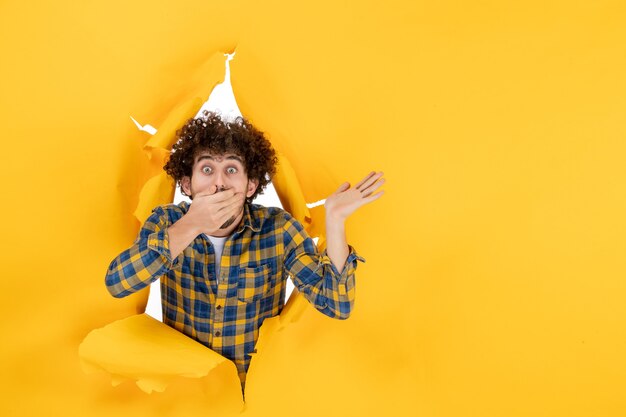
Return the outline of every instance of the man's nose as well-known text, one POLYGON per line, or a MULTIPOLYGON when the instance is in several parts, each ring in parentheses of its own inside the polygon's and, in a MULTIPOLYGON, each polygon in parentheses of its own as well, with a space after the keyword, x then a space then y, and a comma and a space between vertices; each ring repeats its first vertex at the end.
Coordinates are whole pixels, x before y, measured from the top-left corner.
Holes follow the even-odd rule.
POLYGON ((217 185, 217 190, 220 191, 227 189, 227 186, 225 182, 225 177, 222 172, 215 175, 215 185, 217 185))

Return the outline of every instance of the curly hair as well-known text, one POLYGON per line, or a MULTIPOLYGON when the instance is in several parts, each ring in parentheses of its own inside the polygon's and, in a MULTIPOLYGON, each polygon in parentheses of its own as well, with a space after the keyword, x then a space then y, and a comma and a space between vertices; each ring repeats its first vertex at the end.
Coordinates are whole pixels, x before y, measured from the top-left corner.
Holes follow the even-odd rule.
POLYGON ((182 190, 181 181, 184 176, 191 177, 193 165, 196 157, 202 152, 209 152, 215 155, 234 154, 242 158, 245 171, 249 179, 258 181, 258 186, 254 194, 247 198, 247 202, 252 202, 257 195, 261 194, 276 172, 277 159, 276 153, 268 139, 264 138, 264 134, 243 117, 238 117, 231 121, 225 121, 216 113, 205 110, 202 117, 189 119, 176 133, 177 141, 173 146, 164 168, 167 174, 173 178, 182 190))

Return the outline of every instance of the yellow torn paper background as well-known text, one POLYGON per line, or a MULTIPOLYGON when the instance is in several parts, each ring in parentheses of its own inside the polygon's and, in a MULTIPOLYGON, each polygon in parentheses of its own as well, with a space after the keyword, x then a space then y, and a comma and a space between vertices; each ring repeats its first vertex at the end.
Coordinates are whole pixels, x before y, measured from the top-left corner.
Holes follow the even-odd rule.
MULTIPOLYGON (((84 371, 89 373, 101 370, 112 374, 114 385, 118 385, 128 379, 135 381, 140 389, 147 393, 164 391, 176 376, 184 378, 201 378, 206 376, 218 366, 231 368, 222 380, 229 383, 220 384, 220 388, 237 388, 237 371, 233 362, 226 360, 220 355, 172 328, 145 314, 128 317, 91 332, 80 346, 79 351, 84 371), (103 361, 103 352, 108 355, 109 361, 103 361), (229 381, 225 378, 234 375, 236 379, 229 381)), ((231 396, 231 400, 236 400, 242 395, 235 389, 231 396)))
POLYGON ((626 280, 626 173, 622 167, 626 148, 626 25, 626 7, 619 1, 437 2, 418 1, 305 3, 234 1, 39 2, 34 4, 8 0, 0 4, 0 96, 4 201, 2 304, 2 416, 131 416, 158 415, 341 416, 416 415, 423 416, 623 416, 625 412, 626 280), (281 201, 316 235, 323 233, 323 209, 302 206, 329 196, 344 180, 354 183, 371 170, 383 170, 387 179, 383 198, 357 211, 347 222, 348 240, 367 261, 358 268, 355 309, 347 321, 329 319, 294 294, 280 316, 265 321, 247 377, 244 405, 235 371, 222 359, 143 315, 148 291, 122 299, 113 299, 103 286, 107 264, 133 241, 152 206, 172 200, 173 184, 159 172, 176 128, 184 118, 193 115, 224 76, 224 53, 234 51, 231 79, 239 107, 270 138, 281 155, 281 176, 276 182, 281 201), (159 129, 154 137, 137 129, 131 118, 159 129))

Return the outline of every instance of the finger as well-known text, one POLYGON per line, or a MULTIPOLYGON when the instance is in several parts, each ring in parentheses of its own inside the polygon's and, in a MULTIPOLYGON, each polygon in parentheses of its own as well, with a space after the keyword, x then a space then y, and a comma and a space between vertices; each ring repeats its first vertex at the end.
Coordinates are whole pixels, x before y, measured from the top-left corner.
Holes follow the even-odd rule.
POLYGON ((228 227, 234 220, 236 216, 235 211, 236 210, 231 209, 230 210, 226 210, 220 213, 217 223, 221 224, 220 229, 222 229, 228 227))
POLYGON ((229 227, 235 221, 236 217, 237 216, 233 215, 225 222, 220 226, 220 229, 225 229, 229 227))
POLYGON ((348 182, 344 182, 344 183, 339 186, 339 187, 335 192, 335 193, 339 193, 344 191, 350 188, 350 183, 348 182))
POLYGON ((371 195, 372 194, 385 183, 385 179, 383 178, 368 187, 361 190, 362 194, 362 197, 365 198, 371 195))
POLYGON ((367 188, 383 176, 383 172, 379 172, 367 178, 363 183, 361 187, 356 187, 361 191, 362 191, 367 188))
POLYGON ((223 207, 217 212, 216 223, 218 223, 222 222, 222 223, 230 218, 235 214, 237 213, 238 207, 236 206, 232 205, 227 207, 223 207))
POLYGON ((365 204, 369 203, 379 198, 384 194, 384 190, 381 190, 381 191, 368 197, 363 199, 364 203, 365 204))
MULTIPOLYGON (((243 211, 244 207, 243 201, 236 201, 232 203, 219 209, 217 213, 219 215, 218 220, 219 218, 218 224, 221 222, 226 222, 226 220, 232 220, 236 217, 243 211)), ((224 224, 219 228, 223 228, 224 224)))
POLYGON ((231 198, 236 194, 232 189, 230 189, 220 192, 215 192, 209 195, 208 192, 201 192, 197 195, 204 198, 207 198, 210 202, 215 203, 225 202, 231 198))
POLYGON ((362 180, 358 183, 356 184, 355 188, 360 188, 365 182, 366 181, 373 175, 375 175, 375 171, 372 171, 362 180))
POLYGON ((243 207, 243 204, 245 197, 243 197, 243 193, 236 193, 235 195, 227 200, 223 201, 219 209, 218 208, 218 212, 226 210, 227 211, 233 209, 231 208, 243 207))
POLYGON ((203 190, 197 193, 196 196, 204 196, 213 195, 217 193, 217 185, 216 185, 204 190, 203 190))
POLYGON ((216 193, 217 191, 217 185, 213 186, 212 186, 205 190, 203 190, 197 193, 196 195, 200 196, 203 195, 212 195, 216 193))
POLYGON ((235 209, 235 211, 220 227, 220 229, 225 229, 229 227, 235 221, 237 217, 243 209, 243 206, 241 206, 241 208, 239 210, 235 209))

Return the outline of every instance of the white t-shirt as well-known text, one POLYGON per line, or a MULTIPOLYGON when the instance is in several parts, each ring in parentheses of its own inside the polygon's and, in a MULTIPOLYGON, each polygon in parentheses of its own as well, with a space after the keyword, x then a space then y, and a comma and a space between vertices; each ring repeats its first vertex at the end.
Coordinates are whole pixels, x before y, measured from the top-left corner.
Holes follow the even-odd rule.
POLYGON ((214 248, 215 252, 216 277, 216 279, 219 285, 220 267, 221 259, 225 242, 228 236, 224 237, 216 237, 204 234, 211 242, 214 248))

